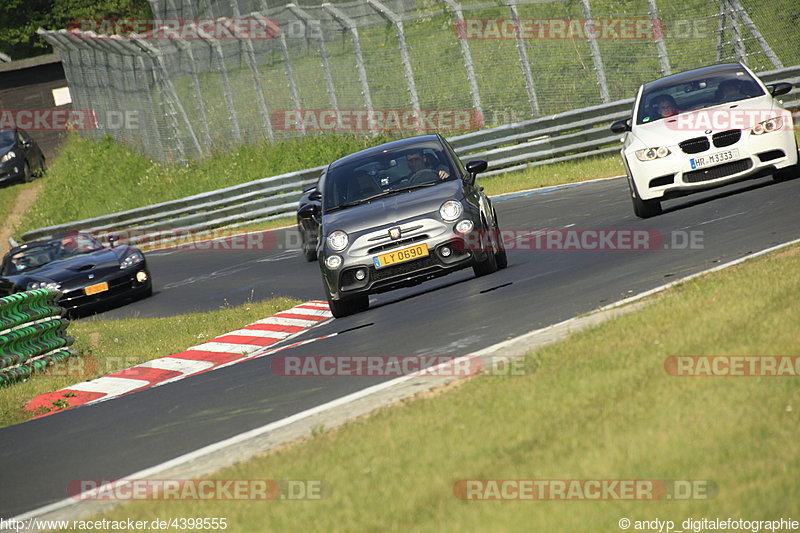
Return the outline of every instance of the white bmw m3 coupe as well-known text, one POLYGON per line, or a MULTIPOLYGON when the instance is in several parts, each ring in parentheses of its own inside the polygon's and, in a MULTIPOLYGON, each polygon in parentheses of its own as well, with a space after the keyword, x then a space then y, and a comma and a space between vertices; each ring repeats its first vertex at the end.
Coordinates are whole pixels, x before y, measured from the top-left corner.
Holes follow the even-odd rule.
POLYGON ((626 171, 635 214, 643 219, 661 214, 661 201, 740 180, 772 175, 775 180, 787 179, 798 174, 798 151, 792 115, 776 98, 791 91, 791 83, 764 84, 750 69, 738 62, 707 67, 669 76, 641 86, 636 97, 632 118, 615 122, 611 127, 614 133, 624 134, 621 154, 626 171))

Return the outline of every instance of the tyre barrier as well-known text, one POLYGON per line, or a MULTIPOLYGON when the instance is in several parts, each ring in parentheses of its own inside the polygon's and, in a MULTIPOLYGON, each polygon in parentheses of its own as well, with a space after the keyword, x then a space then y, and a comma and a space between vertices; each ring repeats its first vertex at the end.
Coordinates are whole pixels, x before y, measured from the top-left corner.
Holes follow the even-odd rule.
POLYGON ((70 347, 75 340, 65 333, 70 322, 66 315, 66 311, 56 303, 63 294, 59 291, 44 289, 36 290, 17 293, 0 299, 0 387, 10 385, 42 372, 52 365, 64 362, 75 353, 70 347))

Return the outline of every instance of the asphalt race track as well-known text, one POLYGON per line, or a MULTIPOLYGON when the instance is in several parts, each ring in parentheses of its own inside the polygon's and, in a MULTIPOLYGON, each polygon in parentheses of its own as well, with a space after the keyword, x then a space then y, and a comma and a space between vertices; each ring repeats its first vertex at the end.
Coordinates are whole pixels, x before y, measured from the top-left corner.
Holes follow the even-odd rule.
MULTIPOLYGON (((774 185, 769 178, 745 182, 665 203, 665 214, 645 221, 634 217, 623 178, 515 195, 494 199, 502 228, 523 234, 538 230, 653 230, 664 239, 657 249, 633 251, 509 250, 509 268, 476 280, 470 269, 414 287, 372 297, 370 311, 322 324, 305 333, 300 340, 348 330, 339 335, 287 350, 282 354, 369 355, 462 355, 706 269, 800 237, 800 179, 774 185)), ((115 479, 382 381, 376 378, 295 378, 272 375, 268 358, 261 358, 128 396, 72 410, 0 430, 0 461, 4 465, 0 494, 0 516, 7 518, 65 498, 67 484, 78 479, 115 479)), ((147 255, 157 292, 152 298, 110 311, 104 317, 165 316, 282 294, 302 299, 324 299, 317 264, 304 262, 298 251, 275 247, 263 250, 217 250, 151 253, 147 255)), ((285 244, 289 238, 284 230, 276 232, 275 244, 285 244)))

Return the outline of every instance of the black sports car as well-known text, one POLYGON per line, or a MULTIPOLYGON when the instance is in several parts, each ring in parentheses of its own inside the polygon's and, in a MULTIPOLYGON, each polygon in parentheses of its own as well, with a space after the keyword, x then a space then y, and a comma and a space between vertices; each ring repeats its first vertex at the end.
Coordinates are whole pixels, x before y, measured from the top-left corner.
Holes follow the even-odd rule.
POLYGON ((15 181, 31 181, 34 177, 43 175, 45 168, 45 157, 35 140, 22 130, 14 129, 0 130, 0 184, 15 181))
POLYGON ((120 303, 128 299, 146 297, 152 294, 152 284, 144 255, 136 248, 124 245, 106 247, 88 233, 69 232, 47 240, 33 241, 13 247, 3 258, 0 274, 4 282, 0 284, 0 291, 11 293, 42 288, 56 289, 64 293, 59 303, 74 315, 104 306, 120 303))
POLYGON ((369 307, 368 295, 415 284, 471 266, 478 277, 506 267, 507 261, 495 211, 490 200, 475 183, 477 174, 486 170, 487 162, 480 160, 470 161, 465 167, 445 139, 438 135, 428 135, 388 143, 349 155, 329 165, 317 185, 322 205, 298 212, 301 218, 320 217, 321 226, 316 250, 326 293, 333 316, 340 317, 365 310, 369 307))

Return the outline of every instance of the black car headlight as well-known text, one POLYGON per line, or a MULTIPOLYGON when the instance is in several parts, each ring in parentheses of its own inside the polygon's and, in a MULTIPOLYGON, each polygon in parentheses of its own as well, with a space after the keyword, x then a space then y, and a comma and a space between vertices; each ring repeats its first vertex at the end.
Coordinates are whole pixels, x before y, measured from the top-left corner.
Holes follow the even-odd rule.
POLYGON ((16 157, 16 155, 14 151, 10 151, 4 155, 0 159, 0 163, 4 163, 7 162, 16 157))
POLYGON ((29 282, 27 286, 27 290, 45 289, 52 290, 60 290, 61 286, 59 283, 47 280, 41 280, 29 282))
POLYGON ((127 269, 132 267, 143 261, 144 258, 142 253, 138 251, 134 251, 123 259, 120 264, 120 269, 127 269))

